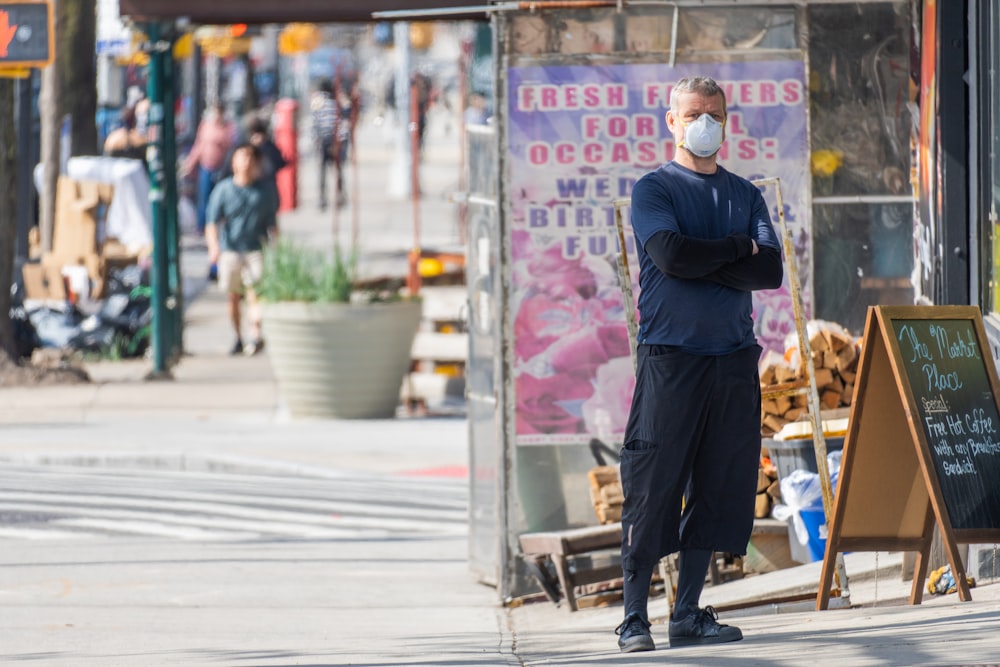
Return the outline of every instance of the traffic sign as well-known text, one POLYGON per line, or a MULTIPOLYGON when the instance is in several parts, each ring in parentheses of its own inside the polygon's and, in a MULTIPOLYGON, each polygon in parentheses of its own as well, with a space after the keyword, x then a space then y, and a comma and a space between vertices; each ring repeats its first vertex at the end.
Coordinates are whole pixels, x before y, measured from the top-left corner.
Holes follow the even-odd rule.
POLYGON ((45 67, 52 63, 54 56, 54 32, 52 4, 50 0, 9 0, 0 2, 0 70, 45 67))

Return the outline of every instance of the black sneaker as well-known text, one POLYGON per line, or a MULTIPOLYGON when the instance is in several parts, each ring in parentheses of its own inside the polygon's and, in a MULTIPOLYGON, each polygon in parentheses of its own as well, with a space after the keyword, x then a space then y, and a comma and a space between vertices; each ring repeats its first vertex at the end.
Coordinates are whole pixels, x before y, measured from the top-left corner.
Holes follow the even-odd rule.
POLYGON ((243 354, 244 348, 242 341, 238 338, 229 352, 230 356, 237 356, 243 354))
POLYGON ((614 631, 619 637, 618 642, 621 652, 625 653, 655 650, 655 645, 649 631, 651 624, 638 613, 631 613, 614 631))
POLYGON ((743 637, 742 633, 738 627, 719 624, 717 611, 711 605, 692 613, 680 620, 670 620, 669 625, 669 638, 671 647, 713 644, 740 641, 743 637))

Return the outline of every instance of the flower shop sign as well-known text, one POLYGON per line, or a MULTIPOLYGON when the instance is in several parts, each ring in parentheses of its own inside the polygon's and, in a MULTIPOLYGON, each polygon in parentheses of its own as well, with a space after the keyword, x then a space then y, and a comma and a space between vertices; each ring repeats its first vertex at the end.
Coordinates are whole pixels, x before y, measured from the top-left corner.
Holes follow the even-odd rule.
MULTIPOLYGON (((629 197, 634 183, 648 171, 673 158, 674 146, 664 120, 673 83, 684 76, 709 75, 726 90, 729 116, 720 161, 728 170, 750 179, 780 177, 785 185, 785 216, 795 236, 807 314, 809 309, 811 267, 807 229, 809 174, 804 63, 788 60, 746 63, 685 64, 673 67, 657 64, 614 64, 602 66, 517 67, 508 69, 511 301, 514 323, 512 340, 517 444, 580 444, 596 436, 608 442, 620 441, 628 414, 634 381, 622 296, 615 267, 617 251, 613 200, 629 197)), ((794 331, 794 313, 788 288, 754 295, 757 335, 765 349, 783 350, 784 336, 794 331)))

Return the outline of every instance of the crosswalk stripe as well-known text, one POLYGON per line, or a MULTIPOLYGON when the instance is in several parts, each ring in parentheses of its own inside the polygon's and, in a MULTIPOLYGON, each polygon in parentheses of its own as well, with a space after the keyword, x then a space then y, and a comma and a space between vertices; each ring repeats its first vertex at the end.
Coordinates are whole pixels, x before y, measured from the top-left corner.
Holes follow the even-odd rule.
MULTIPOLYGON (((441 503, 437 497, 436 489, 423 489, 421 494, 397 498, 390 504, 384 499, 393 497, 380 489, 367 486, 362 493, 350 493, 346 499, 325 495, 319 498, 290 496, 293 489, 286 489, 282 495, 276 490, 261 488, 252 494, 246 493, 246 485, 239 487, 239 492, 208 492, 201 490, 180 490, 174 487, 168 488, 138 487, 126 486, 130 495, 213 501, 223 498, 228 502, 259 504, 263 502, 299 509, 312 509, 334 513, 360 513, 364 514, 420 517, 425 515, 430 505, 437 516, 465 522, 467 511, 467 500, 463 498, 453 502, 441 503), (406 501, 409 507, 398 505, 398 500, 406 501), (364 502, 357 501, 359 497, 364 498, 364 502), (427 491, 433 491, 434 495, 429 495, 427 491)), ((67 484, 57 480, 26 479, 23 488, 35 491, 67 491, 67 484)), ((102 483, 101 492, 109 495, 114 491, 102 483)), ((0 483, 0 488, 13 485, 0 483)))
MULTIPOLYGON (((287 522, 257 521, 222 518, 202 515, 180 515, 134 510, 113 510, 75 505, 71 507, 61 506, 54 508, 52 504, 35 503, 1 502, 0 512, 7 510, 46 513, 56 509, 61 513, 71 513, 79 517, 100 518, 111 520, 130 520, 214 529, 222 536, 230 532, 240 538, 259 537, 264 534, 269 534, 312 539, 351 538, 378 538, 388 536, 390 531, 373 529, 347 529, 316 527, 287 522)), ((53 519, 50 523, 59 523, 63 519, 53 519)))
MULTIPOLYGON (((139 503, 144 507, 167 511, 215 514, 232 517, 247 518, 265 522, 283 522, 289 524, 302 524, 352 527, 389 528, 397 530, 440 532, 448 530, 449 523, 413 519, 397 520, 381 517, 360 517, 260 509, 227 504, 190 501, 161 500, 153 498, 145 498, 139 503)), ((53 506, 63 506, 68 505, 78 511, 85 511, 88 506, 96 504, 115 507, 131 507, 137 504, 136 500, 95 494, 79 495, 55 493, 13 492, 0 491, 0 506, 8 502, 33 501, 49 509, 53 506)))
POLYGON ((92 528, 107 531, 191 540, 217 541, 221 538, 232 539, 230 535, 224 535, 214 531, 209 531, 192 527, 178 527, 146 522, 83 518, 53 520, 54 525, 85 528, 92 528))
MULTIPOLYGON (((214 493, 195 491, 137 489, 126 495, 103 489, 86 494, 96 497, 146 502, 146 498, 164 502, 221 503, 232 505, 255 506, 265 503, 269 506, 326 515, 352 515, 372 517, 409 518, 419 519, 427 516, 430 509, 396 506, 381 506, 355 500, 332 501, 282 497, 267 497, 242 493, 214 493)), ((442 521, 465 522, 467 518, 467 509, 436 508, 431 510, 436 518, 442 521)), ((66 492, 66 487, 60 486, 41 488, 36 484, 25 490, 0 491, 0 493, 43 493, 50 496, 66 492)))
POLYGON ((447 501, 462 503, 467 493, 468 482, 462 480, 361 474, 341 477, 271 476, 267 475, 146 468, 84 469, 62 465, 48 465, 6 464, 0 461, 0 468, 7 477, 17 476, 33 481, 43 474, 50 478, 74 478, 84 480, 101 480, 110 483, 132 484, 137 478, 147 482, 159 480, 168 482, 197 483, 207 480, 221 487, 244 488, 252 483, 263 493, 276 486, 284 488, 296 487, 310 493, 353 495, 366 490, 373 490, 394 498, 419 498, 421 494, 433 490, 435 503, 447 501))
POLYGON ((184 540, 221 541, 273 539, 383 539, 395 536, 454 536, 467 534, 467 487, 419 483, 387 477, 354 479, 288 478, 222 473, 62 468, 0 465, 0 539, 79 539, 128 535, 184 540))
POLYGON ((14 528, 10 527, 0 526, 0 538, 6 538, 32 540, 55 540, 78 539, 82 538, 91 539, 97 536, 91 534, 74 531, 63 531, 47 529, 14 528))

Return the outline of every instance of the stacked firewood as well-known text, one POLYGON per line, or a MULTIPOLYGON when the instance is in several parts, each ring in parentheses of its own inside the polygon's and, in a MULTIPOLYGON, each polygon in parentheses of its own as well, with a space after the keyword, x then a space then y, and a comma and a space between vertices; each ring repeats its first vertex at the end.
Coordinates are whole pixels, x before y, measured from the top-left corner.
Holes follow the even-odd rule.
POLYGON ((776 466, 771 462, 769 453, 766 449, 762 451, 758 477, 757 491, 754 516, 758 518, 770 517, 773 506, 781 501, 779 480, 776 466))
POLYGON ((623 502, 624 498, 617 467, 613 466, 598 466, 588 471, 588 477, 590 481, 590 495, 600 524, 608 524, 617 522, 621 520, 623 502))
MULTIPOLYGON (((810 334, 810 345, 815 372, 815 380, 822 410, 831 410, 852 405, 858 358, 858 346, 853 337, 838 327, 817 327, 816 331, 810 334)), ((768 438, 782 429, 787 423, 804 419, 807 415, 809 404, 807 395, 803 393, 783 396, 768 396, 768 392, 803 381, 805 377, 805 370, 796 349, 785 355, 789 360, 776 355, 765 356, 760 372, 761 389, 764 394, 761 411, 761 434, 768 438)))

